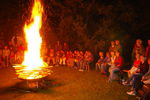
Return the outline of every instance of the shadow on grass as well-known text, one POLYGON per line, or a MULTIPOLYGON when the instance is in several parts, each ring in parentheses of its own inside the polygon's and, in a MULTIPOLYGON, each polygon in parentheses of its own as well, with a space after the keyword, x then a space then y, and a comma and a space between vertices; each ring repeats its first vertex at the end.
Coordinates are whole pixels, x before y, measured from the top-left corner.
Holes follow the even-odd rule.
POLYGON ((3 94, 16 93, 22 94, 29 93, 46 93, 44 94, 49 93, 47 94, 53 93, 55 92, 53 88, 58 87, 60 87, 64 85, 65 84, 56 82, 56 80, 54 79, 49 80, 51 79, 44 79, 44 81, 40 82, 37 89, 37 86, 35 89, 35 87, 33 88, 29 88, 27 84, 28 84, 26 80, 21 80, 23 81, 18 82, 14 85, 9 87, 1 88, 0 89, 0 94, 3 95, 3 94))

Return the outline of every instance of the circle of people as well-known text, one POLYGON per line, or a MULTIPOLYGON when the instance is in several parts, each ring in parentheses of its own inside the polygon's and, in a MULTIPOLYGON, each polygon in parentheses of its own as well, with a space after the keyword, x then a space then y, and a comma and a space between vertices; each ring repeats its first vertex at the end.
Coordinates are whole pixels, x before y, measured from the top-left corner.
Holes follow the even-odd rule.
MULTIPOLYGON (((111 41, 110 46, 108 52, 107 51, 105 55, 101 50, 99 53, 99 58, 95 65, 95 69, 103 74, 108 75, 109 77, 109 82, 110 82, 119 78, 122 76, 121 72, 127 72, 128 77, 125 81, 125 77, 121 77, 122 83, 124 85, 131 85, 132 87, 132 91, 128 92, 127 93, 127 94, 132 95, 136 95, 136 94, 139 89, 141 83, 149 84, 150 82, 150 40, 148 40, 148 45, 145 50, 142 44, 142 40, 138 39, 137 39, 132 52, 133 64, 132 64, 130 69, 129 70, 125 70, 123 57, 122 56, 122 47, 119 40, 111 41)), ((61 41, 57 41, 54 47, 54 48, 51 46, 47 48, 47 46, 44 42, 42 45, 41 56, 45 62, 46 62, 50 65, 55 66, 64 66, 73 67, 79 70, 80 71, 89 71, 91 62, 93 62, 94 58, 91 52, 89 51, 85 51, 85 52, 78 50, 73 51, 69 50, 69 45, 66 43, 63 44, 63 47, 60 42, 61 41)), ((17 63, 20 63, 20 65, 23 60, 25 48, 22 44, 16 45, 9 42, 8 46, 3 46, 5 47, 0 49, 0 65, 4 67, 7 67, 17 63)))

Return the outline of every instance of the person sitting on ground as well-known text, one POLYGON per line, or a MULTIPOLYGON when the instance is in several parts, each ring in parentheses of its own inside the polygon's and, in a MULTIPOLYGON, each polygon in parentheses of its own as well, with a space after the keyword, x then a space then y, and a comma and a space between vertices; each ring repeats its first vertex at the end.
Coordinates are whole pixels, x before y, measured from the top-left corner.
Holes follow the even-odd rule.
POLYGON ((83 51, 80 51, 78 56, 79 66, 79 71, 84 71, 84 55, 83 51))
POLYGON ((99 58, 96 64, 96 68, 97 72, 99 69, 102 73, 102 71, 101 68, 102 70, 101 66, 103 62, 104 58, 104 56, 103 52, 100 51, 99 54, 99 58))
POLYGON ((69 51, 69 54, 67 56, 67 66, 69 67, 73 67, 74 65, 74 60, 72 51, 69 51))
POLYGON ((109 70, 111 60, 109 52, 106 52, 106 57, 104 58, 101 68, 102 66, 102 70, 103 74, 107 74, 108 72, 108 68, 109 70))
POLYGON ((146 58, 150 58, 150 40, 148 40, 148 46, 146 48, 145 56, 146 58))
POLYGON ((128 75, 128 77, 127 81, 125 81, 121 84, 125 85, 130 84, 131 86, 132 82, 132 78, 134 74, 135 75, 138 71, 139 67, 141 63, 140 56, 139 54, 136 54, 136 59, 135 59, 133 64, 130 70, 127 71, 128 75))
POLYGON ((132 78, 134 79, 132 79, 133 81, 132 86, 132 90, 129 92, 126 93, 129 95, 136 95, 139 89, 141 89, 143 85, 144 80, 147 79, 145 80, 149 79, 149 83, 150 85, 150 57, 147 62, 146 59, 145 61, 143 54, 141 57, 140 55, 141 64, 140 64, 138 72, 135 74, 134 74, 132 78), (147 77, 148 75, 149 77, 147 77))
POLYGON ((93 56, 91 52, 90 51, 86 51, 84 55, 84 62, 85 70, 90 71, 90 64, 93 60, 93 56))
POLYGON ((59 64, 63 66, 67 65, 66 64, 66 56, 64 51, 62 49, 60 52, 60 63, 59 64))
POLYGON ((119 77, 117 73, 116 75, 116 72, 120 71, 122 66, 123 66, 123 59, 121 55, 120 57, 120 52, 118 50, 116 53, 116 57, 114 61, 114 65, 113 68, 112 66, 110 70, 109 81, 115 80, 119 77))

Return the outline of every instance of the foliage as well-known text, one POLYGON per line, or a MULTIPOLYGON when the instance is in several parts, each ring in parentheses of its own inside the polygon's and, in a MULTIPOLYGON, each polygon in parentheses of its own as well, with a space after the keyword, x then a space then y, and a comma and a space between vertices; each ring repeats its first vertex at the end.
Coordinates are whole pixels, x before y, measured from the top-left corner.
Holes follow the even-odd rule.
POLYGON ((129 36, 124 33, 131 33, 139 31, 138 26, 139 28, 138 23, 141 23, 137 21, 138 17, 137 9, 133 9, 135 7, 128 2, 123 1, 125 0, 114 0, 111 2, 105 3, 107 2, 99 2, 95 0, 87 0, 89 1, 81 0, 62 0, 64 1, 56 0, 52 0, 50 1, 46 1, 49 6, 47 10, 47 15, 48 19, 47 19, 51 27, 51 28, 56 35, 57 39, 63 41, 63 42, 67 42, 71 44, 72 48, 82 50, 90 50, 96 54, 99 50, 106 51, 109 44, 107 43, 110 41, 116 39, 122 40, 122 41, 126 40, 129 36))

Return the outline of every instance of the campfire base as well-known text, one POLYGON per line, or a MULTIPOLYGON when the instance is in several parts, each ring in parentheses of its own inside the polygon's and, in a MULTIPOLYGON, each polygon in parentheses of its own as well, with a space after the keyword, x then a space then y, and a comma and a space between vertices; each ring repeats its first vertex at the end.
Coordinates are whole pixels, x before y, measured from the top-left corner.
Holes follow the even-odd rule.
POLYGON ((16 85, 16 89, 21 90, 19 91, 30 92, 38 92, 38 91, 43 89, 44 90, 48 89, 49 86, 50 88, 50 83, 51 85, 50 80, 46 80, 45 78, 40 78, 42 79, 29 80, 19 79, 22 81, 16 85))
POLYGON ((38 88, 39 88, 39 85, 41 80, 26 80, 27 88, 31 89, 38 88))

